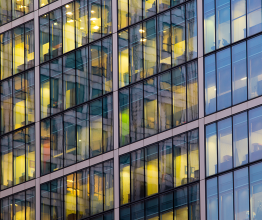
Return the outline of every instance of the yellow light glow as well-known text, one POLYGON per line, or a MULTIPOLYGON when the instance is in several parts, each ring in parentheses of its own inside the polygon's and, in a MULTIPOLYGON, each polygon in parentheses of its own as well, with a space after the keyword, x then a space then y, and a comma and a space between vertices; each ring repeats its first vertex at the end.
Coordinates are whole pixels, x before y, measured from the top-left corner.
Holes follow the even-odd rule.
POLYGON ((42 3, 41 6, 44 6, 46 4, 42 3))
POLYGON ((54 25, 57 25, 57 22, 55 22, 54 25))
POLYGON ((91 12, 92 14, 96 12, 94 10, 93 11, 92 9, 91 12))
POLYGON ((145 42, 146 41, 145 37, 144 39, 140 39, 141 43, 142 41, 145 42))
POLYGON ((68 8, 71 6, 67 5, 64 7, 68 8))
POLYGON ((73 21, 72 19, 68 21, 68 23, 72 23, 74 20, 73 21))
POLYGON ((142 29, 139 30, 140 33, 144 33, 145 31, 142 29))
POLYGON ((72 15, 74 13, 70 12, 65 13, 68 15, 72 15))
POLYGON ((81 142, 81 140, 78 141, 81 142))
POLYGON ((92 18, 89 20, 94 21, 98 18, 92 18))
POLYGON ((100 28, 97 26, 92 27, 96 30, 100 28))
POLYGON ((82 30, 85 28, 81 27, 79 28, 82 30))

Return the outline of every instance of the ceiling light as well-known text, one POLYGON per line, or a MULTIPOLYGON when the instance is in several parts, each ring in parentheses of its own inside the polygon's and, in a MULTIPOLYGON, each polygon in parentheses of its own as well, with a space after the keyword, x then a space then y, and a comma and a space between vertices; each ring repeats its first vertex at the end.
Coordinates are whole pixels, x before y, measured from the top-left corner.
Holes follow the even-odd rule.
POLYGON ((97 26, 92 27, 96 30, 100 28, 97 26))
POLYGON ((71 6, 67 5, 64 7, 68 8, 71 6))
POLYGON ((145 31, 142 29, 139 30, 140 33, 144 33, 145 31))
POLYGON ((68 15, 72 15, 74 13, 70 12, 65 13, 68 15))

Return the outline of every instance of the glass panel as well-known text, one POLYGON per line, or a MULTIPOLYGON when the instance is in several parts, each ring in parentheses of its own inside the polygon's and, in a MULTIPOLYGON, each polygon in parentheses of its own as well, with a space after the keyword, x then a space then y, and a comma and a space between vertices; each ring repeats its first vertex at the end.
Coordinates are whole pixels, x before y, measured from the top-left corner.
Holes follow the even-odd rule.
POLYGON ((9 220, 13 220, 13 211, 12 196, 8 196, 10 197, 6 197, 2 199, 1 200, 1 219, 4 220, 2 219, 9 220))
POLYGON ((64 204, 63 193, 63 178, 61 178, 56 180, 55 180, 51 182, 51 216, 51 220, 58 219, 63 219, 63 212, 64 212, 63 208, 64 204))
MULTIPOLYGON (((113 70, 113 57, 112 50, 113 52, 112 38, 110 37, 105 39, 102 42, 102 51, 101 49, 102 57, 102 63, 103 81, 103 94, 107 93, 112 91, 113 70)), ((110 0, 105 0, 108 1, 110 0)))
POLYGON ((144 81, 144 115, 145 137, 147 137, 156 134, 158 131, 158 120, 157 115, 158 117, 157 106, 157 78, 155 77, 148 80, 144 81))
POLYGON ((90 99, 92 99, 102 95, 102 75, 101 56, 101 41, 99 41, 89 47, 90 63, 90 99))
POLYGON ((13 185, 13 154, 12 149, 13 145, 12 138, 12 134, 2 137, 1 140, 1 190, 3 190, 13 185))
POLYGON ((159 132, 161 132, 171 128, 172 126, 172 88, 171 83, 172 85, 171 78, 171 72, 166 72, 168 73, 163 74, 158 77, 158 104, 159 124, 159 132))
POLYGON ((117 34, 119 35, 118 38, 118 57, 119 67, 118 65, 119 71, 119 88, 129 84, 129 54, 128 41, 129 39, 128 30, 127 30, 117 34))
POLYGON ((144 202, 140 202, 134 205, 132 205, 131 212, 131 220, 144 219, 144 202))
POLYGON ((262 71, 260 67, 260 63, 262 58, 262 36, 259 36, 248 40, 248 97, 249 99, 262 95, 262 71))
POLYGON ((159 173, 160 181, 159 179, 160 185, 160 191, 165 191, 173 188, 173 184, 172 159, 172 138, 168 139, 159 143, 159 173))
POLYGON ((102 34, 103 36, 108 34, 112 33, 112 1, 110 0, 102 0, 102 34))
POLYGON ((257 164, 250 167, 250 177, 249 175, 250 181, 250 212, 251 214, 250 218, 251 220, 255 220, 261 218, 262 216, 261 205, 262 187, 262 163, 258 164, 257 164))
MULTIPOLYGON (((34 67, 34 58, 35 54, 34 53, 35 49, 34 40, 35 42, 34 31, 34 22, 32 21, 25 24, 25 69, 26 69, 34 67)), ((29 0, 32 2, 34 1, 29 0)), ((26 8, 27 10, 27 7, 26 8)))
POLYGON ((12 1, 8 0, 3 0, 1 1, 0 12, 0 25, 2 25, 11 21, 12 17, 11 16, 12 10, 11 12, 12 5, 11 7, 12 1))
POLYGON ((129 2, 129 17, 130 15, 129 25, 133 24, 141 20, 142 20, 142 0, 132 0, 130 1, 129 2))
POLYGON ((51 215, 50 216, 51 212, 50 206, 51 204, 50 192, 50 182, 39 185, 41 188, 40 195, 41 193, 41 219, 44 220, 52 220, 50 219, 51 215))
POLYGON ((124 207, 120 209, 120 220, 130 220, 131 216, 130 211, 130 207, 128 206, 129 207, 124 207))
POLYGON ((131 80, 130 78, 131 83, 134 82, 141 80, 143 77, 143 54, 142 43, 144 40, 142 36, 143 32, 145 32, 146 31, 142 28, 142 24, 138 24, 133 27, 130 28, 130 33, 129 52, 130 70, 131 80))
MULTIPOLYGON (((40 32, 40 62, 43 62, 49 60, 49 56, 51 55, 49 49, 49 14, 42 15, 44 16, 39 17, 39 22, 40 28, 39 26, 40 32)), ((56 27, 58 25, 57 23, 56 27)), ((40 0, 43 1, 45 0, 40 0)))
POLYGON ((247 100, 247 75, 246 54, 246 41, 242 43, 232 47, 232 80, 233 100, 233 105, 234 105, 247 100))
POLYGON ((118 0, 118 29, 121 29, 127 26, 128 24, 129 18, 128 14, 129 16, 128 7, 129 9, 128 2, 130 1, 126 0, 118 0))
POLYGON ((64 123, 63 121, 64 131, 63 135, 64 139, 64 167, 71 165, 75 163, 76 163, 76 114, 75 110, 70 110, 72 111, 65 112, 64 115, 64 123))
POLYGON ((130 130, 130 142, 134 142, 139 140, 143 138, 143 132, 144 134, 143 127, 143 84, 141 83, 135 85, 130 88, 130 100, 131 104, 130 109, 130 125, 131 123, 130 130))
POLYGON ((249 185, 248 168, 245 168, 234 172, 234 205, 235 219, 238 220, 244 220, 249 216, 249 185), (248 212, 248 216, 247 215, 248 212))
POLYGON ((262 30, 261 19, 262 21, 261 3, 262 2, 258 1, 247 0, 247 26, 248 36, 250 36, 259 32, 262 30))
POLYGON ((143 17, 144 19, 149 17, 155 14, 156 14, 156 0, 143 0, 143 17))
POLYGON ((12 63, 13 63, 12 56, 13 55, 12 50, 13 52, 12 43, 12 31, 8 31, 3 34, 0 35, 1 49, 1 79, 4 79, 12 75, 13 66, 12 63))
POLYGON ((14 202, 13 207, 14 211, 14 215, 13 219, 16 220, 25 220, 25 192, 21 192, 19 193, 14 195, 14 202))
POLYGON ((165 10, 169 8, 170 8, 170 0, 159 0, 158 3, 158 10, 156 11, 160 12, 165 10))
POLYGON ((33 189, 26 190, 26 220, 34 220, 36 218, 35 215, 36 204, 34 203, 36 203, 35 200, 36 202, 35 195, 35 188, 33 189))
POLYGON ((64 89, 63 90, 64 109, 66 109, 72 107, 76 104, 76 94, 75 92, 76 88, 75 79, 76 81, 75 70, 76 70, 75 67, 75 54, 74 52, 63 56, 63 85, 64 89))
POLYGON ((187 17, 186 25, 186 29, 187 33, 186 36, 187 36, 186 40, 187 44, 186 43, 187 49, 186 48, 187 53, 187 60, 189 60, 193 59, 197 57, 197 6, 196 2, 198 1, 190 1, 186 6, 186 19, 187 17))
POLYGON ((213 124, 206 126, 206 176, 209 176, 217 173, 217 128, 216 123, 213 123, 213 124))
POLYGON ((20 25, 20 26, 12 30, 13 34, 13 72, 14 70, 13 74, 16 74, 24 70, 25 68, 25 56, 24 58, 25 52, 25 47, 24 42, 25 40, 24 25, 20 25))
POLYGON ((71 3, 66 5, 62 7, 63 13, 63 53, 65 53, 71 50, 75 49, 75 24, 74 7, 74 3, 71 3))
MULTIPOLYGON (((156 193, 158 193, 158 175, 159 177, 158 170, 158 144, 153 144, 155 145, 145 148, 145 180, 146 192, 146 196, 150 196, 156 193)), ((143 176, 140 177, 142 177, 141 180, 143 179, 143 176)))
POLYGON ((248 163, 248 131, 247 116, 247 112, 244 112, 244 113, 237 115, 233 117, 233 135, 234 159, 234 167, 236 167, 248 163))
POLYGON ((145 219, 150 220, 158 220, 159 218, 159 207, 158 198, 156 198, 146 201, 145 205, 146 217, 145 219))
POLYGON ((207 202, 207 220, 218 220, 218 191, 217 178, 215 178, 207 180, 206 184, 207 202))
POLYGON ((145 193, 144 192, 144 175, 145 177, 144 170, 144 149, 140 150, 138 150, 134 152, 131 153, 131 193, 132 199, 130 200, 134 201, 143 198, 145 193))
POLYGON ((173 220, 173 193, 174 192, 170 193, 160 196, 160 219, 163 220, 173 220))
POLYGON ((76 173, 64 177, 64 213, 65 219, 76 219, 76 196, 78 193, 77 194, 76 183, 76 173))
POLYGON ((26 169, 25 160, 26 162, 25 153, 25 130, 23 129, 13 134, 13 162, 14 170, 14 185, 16 185, 25 182, 26 180, 25 167, 26 169))
POLYGON ((25 101, 26 107, 25 112, 26 116, 25 121, 26 119, 25 123, 26 125, 31 123, 35 121, 34 119, 35 107, 35 89, 34 85, 35 81, 34 76, 35 75, 34 70, 32 70, 27 73, 25 73, 25 101))
POLYGON ((49 0, 39 0, 39 7, 42 7, 48 4, 49 4, 49 0))
POLYGON ((165 70, 171 68, 171 26, 170 15, 170 11, 167 12, 158 16, 158 62, 159 66, 158 71, 160 72, 165 70))
POLYGON ((130 171, 131 173, 130 166, 130 154, 126 154, 126 155, 120 157, 119 162, 120 160, 120 204, 122 205, 131 202, 130 192, 131 180, 130 182, 131 176, 130 171))
POLYGON ((107 162, 104 162, 104 168, 103 166, 104 172, 104 211, 115 208, 114 207, 114 166, 114 162, 115 161, 111 160, 107 162))
POLYGON ((198 65, 197 67, 197 62, 192 62, 187 65, 187 122, 189 122, 198 118, 198 69, 197 71, 198 65))
POLYGON ((101 4, 100 0, 90 0, 89 3, 89 40, 90 42, 98 39, 101 38, 101 31, 102 19, 101 14, 102 16, 101 8, 101 4))
POLYGON ((63 110, 63 99, 62 94, 63 96, 62 83, 62 59, 60 58, 50 62, 50 77, 51 79, 50 84, 51 90, 50 88, 51 106, 50 104, 51 110, 51 115, 59 112, 63 110))
POLYGON ((216 43, 216 47, 219 48, 223 47, 231 43, 230 34, 230 0, 217 0, 216 3, 216 43))
POLYGON ((175 191, 174 194, 174 219, 178 220, 182 220, 189 219, 188 216, 188 204, 187 206, 188 200, 188 194, 186 186, 185 188, 180 189, 175 191))
POLYGON ((113 150, 113 99, 111 95, 103 98, 103 152, 107 152, 111 150, 113 150))
POLYGON ((81 219, 89 216, 90 194, 89 181, 90 181, 89 176, 89 169, 87 169, 77 172, 77 219, 81 219))
POLYGON ((129 90, 128 88, 120 91, 119 92, 119 127, 120 125, 119 138, 120 146, 126 145, 126 144, 130 143, 129 132, 130 132, 129 127, 130 122, 129 115, 129 90))
POLYGON ((231 76, 231 52, 230 48, 227 49, 217 53, 216 62, 217 60, 216 68, 217 66, 217 109, 218 111, 227 107, 231 106, 231 77, 228 76, 231 76))
POLYGON ((232 38, 232 42, 235 42, 242 39, 246 37, 246 0, 234 0, 232 1, 231 2, 231 18, 232 38))
POLYGON ((77 119, 77 137, 76 135, 77 141, 76 139, 77 147, 77 161, 81 161, 86 159, 89 158, 89 106, 87 105, 85 105, 80 107, 75 111, 77 111, 76 115, 77 119))
POLYGON ((50 120, 48 119, 46 120, 41 122, 41 176, 50 172, 50 166, 51 152, 50 145, 51 147, 50 129, 50 120))
MULTIPOLYGON (((49 40, 50 46, 50 59, 51 59, 58 56, 62 54, 62 19, 61 8, 58 9, 49 13, 50 23, 50 28, 49 32, 50 32, 49 40)), ((44 49, 47 50, 49 49, 49 48, 44 49)))
POLYGON ((63 123, 62 116, 60 115, 57 116, 51 119, 51 172, 55 171, 63 167, 63 123))
POLYGON ((24 9, 25 9, 23 5, 23 1, 16 1, 12 0, 12 19, 15 19, 20 17, 24 15, 24 9))
POLYGON ((157 73, 157 48, 156 43, 157 45, 156 34, 156 19, 151 19, 143 23, 143 36, 142 40, 143 44, 144 67, 144 77, 148 77, 157 73))
POLYGON ((90 176, 90 181, 91 179, 90 185, 91 189, 91 215, 99 213, 103 211, 103 175, 102 164, 98 164, 98 165, 91 167, 90 176))
POLYGON ((12 100, 12 79, 8 79, 10 80, 3 81, 1 84, 1 132, 2 134, 8 132, 12 130, 12 100))
POLYGON ((102 99, 95 101, 90 104, 90 157, 93 157, 98 155, 102 153, 103 152, 102 145, 102 137, 103 133, 102 128, 102 99))
POLYGON ((193 219, 200 220, 200 201, 199 188, 199 184, 196 184, 192 186, 189 186, 189 219, 193 219))
POLYGON ((40 90, 40 94, 41 112, 41 118, 44 118, 50 115, 50 85, 49 68, 49 63, 41 66, 40 67, 40 82, 41 86, 40 90))
POLYGON ((182 134, 182 135, 175 136, 173 139, 173 146, 174 174, 174 187, 178 187, 178 186, 186 184, 188 182, 187 179, 187 173, 188 175, 187 168, 187 136, 186 134, 182 134))
POLYGON ((107 220, 114 220, 114 212, 113 211, 105 214, 104 215, 103 217, 105 217, 102 219, 107 220))
POLYGON ((36 157, 35 152, 36 148, 35 137, 35 126, 31 126, 25 129, 27 134, 26 135, 25 139, 26 143, 26 181, 30 180, 35 178, 35 167, 36 161, 35 163, 36 157))
MULTIPOLYGON (((76 0, 75 3, 75 13, 76 31, 76 48, 84 45, 88 43, 88 2, 84 0, 76 0)), ((73 32, 73 30, 67 29, 71 32, 73 32)), ((72 25, 74 24, 72 23, 68 23, 72 25)), ((70 42, 71 45, 73 42, 70 42)), ((74 47, 73 46, 73 45, 70 46, 74 47)))
POLYGON ((249 123, 249 162, 252 162, 262 158, 262 141, 261 137, 262 133, 262 116, 261 111, 262 113, 262 107, 260 107, 249 111, 248 117, 249 123))
POLYGON ((184 66, 177 68, 172 71, 173 95, 173 126, 175 127, 182 124, 186 123, 186 71, 185 66, 184 66))
POLYGON ((215 0, 204 0, 204 40, 204 52, 207 53, 212 51, 215 50, 215 0))
POLYGON ((232 118, 229 118, 218 122, 218 172, 222 172, 231 168, 232 168, 232 118))
POLYGON ((188 132, 188 165, 189 169, 188 170, 189 182, 192 182, 200 179, 199 170, 199 145, 198 130, 195 130, 193 131, 188 132))
POLYGON ((33 6, 34 8, 34 1, 32 0, 24 0, 24 6, 25 14, 26 14, 33 11, 34 10, 33 6))
POLYGON ((233 182, 232 173, 229 173, 219 177, 219 220, 232 219, 234 219, 233 202, 233 182))

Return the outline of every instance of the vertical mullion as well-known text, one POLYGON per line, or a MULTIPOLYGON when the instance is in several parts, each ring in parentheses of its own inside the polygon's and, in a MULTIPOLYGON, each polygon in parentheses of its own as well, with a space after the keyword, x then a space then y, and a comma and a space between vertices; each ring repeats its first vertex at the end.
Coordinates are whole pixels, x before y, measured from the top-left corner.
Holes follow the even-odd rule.
POLYGON ((217 194, 218 208, 218 220, 220 220, 220 212, 219 199, 220 194, 219 191, 219 176, 215 177, 217 180, 217 194))
POLYGON ((216 152, 217 150, 217 166, 216 173, 217 175, 219 171, 218 166, 219 168, 219 162, 218 158, 219 160, 218 151, 219 153, 218 149, 219 145, 218 147, 218 126, 217 122, 215 122, 216 124, 216 140, 217 144, 216 142, 217 147, 216 152))
MULTIPOLYGON (((187 188, 187 200, 188 214, 188 220, 190 220, 190 207, 189 204, 190 206, 189 199, 189 192, 190 194, 189 188, 190 186, 185 187, 187 188)), ((189 172, 189 169, 188 170, 189 172)))
POLYGON ((235 187, 234 178, 234 171, 232 171, 232 178, 233 184, 232 188, 233 186, 232 192, 233 190, 233 220, 235 220, 235 190, 233 189, 235 189, 234 185, 235 187))
POLYGON ((250 174, 250 166, 247 167, 248 171, 248 181, 249 187, 248 185, 248 190, 249 194, 248 192, 249 195, 249 213, 251 213, 251 216, 250 214, 249 216, 249 220, 251 220, 251 218, 252 213, 250 211, 251 211, 251 206, 250 208, 251 203, 250 192, 251 194, 251 189, 250 185, 251 187, 250 174))
POLYGON ((214 29, 215 34, 214 32, 215 36, 215 49, 214 50, 218 49, 217 48, 216 42, 217 44, 217 41, 216 37, 217 39, 216 32, 216 27, 217 29, 216 24, 217 19, 216 12, 216 0, 214 0, 214 8, 215 22, 215 26, 214 24, 215 30, 214 29))
MULTIPOLYGON (((188 112, 187 99, 188 101, 187 96, 187 90, 188 86, 187 79, 187 74, 188 64, 186 64, 185 66, 186 74, 185 72, 185 77, 186 93, 186 104, 185 102, 186 106, 185 104, 186 108, 186 115, 185 119, 186 117, 185 123, 187 123, 188 119, 188 112)), ((185 44, 187 45, 188 41, 187 43, 187 13, 188 3, 186 3, 185 6, 185 44)), ((186 45, 185 48, 185 57, 186 55, 185 59, 187 62, 187 47, 186 45)), ((188 138, 187 136, 187 140, 188 142, 188 138)), ((188 168, 188 172, 189 174, 189 170, 188 168)))

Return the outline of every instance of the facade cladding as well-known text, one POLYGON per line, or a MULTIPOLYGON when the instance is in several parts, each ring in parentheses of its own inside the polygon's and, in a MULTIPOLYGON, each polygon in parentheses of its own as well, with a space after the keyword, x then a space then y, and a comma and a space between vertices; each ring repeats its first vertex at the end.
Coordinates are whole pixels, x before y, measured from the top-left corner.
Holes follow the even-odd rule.
POLYGON ((0 209, 0 220, 134 220, 138 219, 189 220, 262 220, 262 94, 262 3, 254 0, 0 0, 0 209))

